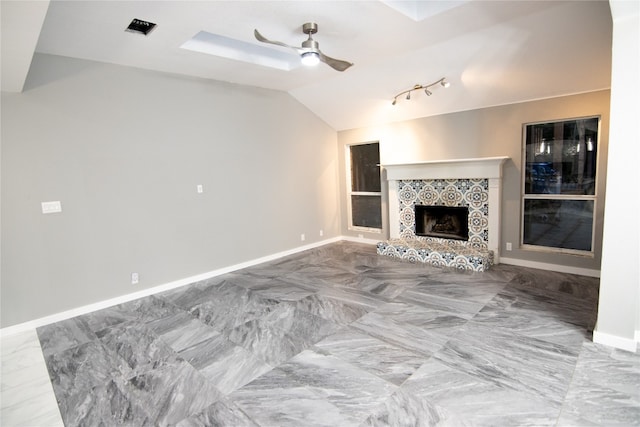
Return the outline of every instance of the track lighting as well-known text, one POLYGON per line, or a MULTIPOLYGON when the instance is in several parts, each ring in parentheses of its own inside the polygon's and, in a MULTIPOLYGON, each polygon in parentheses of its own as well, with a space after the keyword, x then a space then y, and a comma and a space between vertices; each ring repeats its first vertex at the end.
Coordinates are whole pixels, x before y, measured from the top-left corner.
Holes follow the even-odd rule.
POLYGON ((411 96, 411 92, 418 90, 423 90, 427 96, 431 96, 433 93, 431 89, 436 86, 439 85, 445 88, 449 88, 450 84, 444 77, 430 84, 426 85, 418 84, 414 85, 411 89, 406 90, 399 93, 395 96, 392 102, 392 105, 396 105, 397 101, 397 98, 405 94, 406 94, 405 100, 410 100, 411 96))

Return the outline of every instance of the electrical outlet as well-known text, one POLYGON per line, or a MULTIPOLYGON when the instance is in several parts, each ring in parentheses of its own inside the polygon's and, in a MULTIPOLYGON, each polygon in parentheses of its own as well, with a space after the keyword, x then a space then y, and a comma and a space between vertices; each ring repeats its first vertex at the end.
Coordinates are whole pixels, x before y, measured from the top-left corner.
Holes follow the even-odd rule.
POLYGON ((507 242, 506 245, 506 250, 508 251, 512 251, 512 244, 511 242, 507 242))
POLYGON ((320 230, 319 231, 319 236, 322 237, 323 235, 324 234, 322 229, 320 230))
POLYGON ((131 284, 135 284, 134 285, 139 283, 139 274, 134 272, 135 273, 131 273, 131 284))
POLYGON ((300 239, 301 237, 301 241, 305 241, 305 234, 301 234, 300 239))
POLYGON ((45 214, 57 213, 62 212, 61 202, 59 201, 52 201, 50 202, 43 202, 41 203, 42 213, 45 214))

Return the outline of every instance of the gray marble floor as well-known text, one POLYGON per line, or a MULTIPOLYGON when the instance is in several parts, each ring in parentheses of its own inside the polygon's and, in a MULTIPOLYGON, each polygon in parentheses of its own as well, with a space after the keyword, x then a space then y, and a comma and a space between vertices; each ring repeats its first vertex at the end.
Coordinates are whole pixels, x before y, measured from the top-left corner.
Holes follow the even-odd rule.
POLYGON ((306 426, 551 425, 640 425, 640 355, 593 344, 590 339, 597 312, 597 279, 498 264, 486 273, 469 273, 412 264, 376 255, 374 246, 340 242, 40 328, 37 332, 62 419, 66 426, 306 426))

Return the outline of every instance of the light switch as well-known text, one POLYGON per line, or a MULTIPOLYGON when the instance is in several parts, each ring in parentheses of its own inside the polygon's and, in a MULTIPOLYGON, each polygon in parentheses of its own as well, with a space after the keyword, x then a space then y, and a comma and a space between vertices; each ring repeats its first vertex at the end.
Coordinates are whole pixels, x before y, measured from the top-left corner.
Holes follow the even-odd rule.
POLYGON ((58 213, 62 211, 61 205, 61 201, 52 201, 48 202, 43 202, 41 203, 42 209, 42 214, 58 213))
POLYGON ((203 185, 199 185, 201 184, 197 185, 197 193, 203 193, 203 185))

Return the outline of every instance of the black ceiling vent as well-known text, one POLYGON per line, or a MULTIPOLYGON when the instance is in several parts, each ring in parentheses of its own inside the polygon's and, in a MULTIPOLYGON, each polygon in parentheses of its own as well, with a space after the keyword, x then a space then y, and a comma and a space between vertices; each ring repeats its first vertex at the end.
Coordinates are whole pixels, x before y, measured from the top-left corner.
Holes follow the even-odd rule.
POLYGON ((137 33, 141 34, 146 35, 154 29, 157 24, 150 22, 138 19, 133 19, 129 25, 126 29, 126 31, 137 33))

